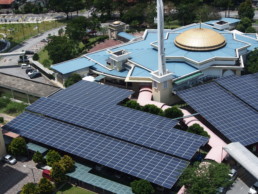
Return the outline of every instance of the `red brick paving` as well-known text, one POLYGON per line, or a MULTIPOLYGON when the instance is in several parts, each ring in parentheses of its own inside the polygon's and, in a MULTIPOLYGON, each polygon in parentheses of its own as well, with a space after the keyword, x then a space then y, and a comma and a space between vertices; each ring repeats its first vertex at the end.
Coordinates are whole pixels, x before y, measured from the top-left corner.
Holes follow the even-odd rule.
POLYGON ((108 48, 109 47, 115 46, 123 43, 124 42, 117 40, 109 39, 107 40, 106 40, 103 42, 96 45, 88 51, 89 53, 104 49, 108 48))

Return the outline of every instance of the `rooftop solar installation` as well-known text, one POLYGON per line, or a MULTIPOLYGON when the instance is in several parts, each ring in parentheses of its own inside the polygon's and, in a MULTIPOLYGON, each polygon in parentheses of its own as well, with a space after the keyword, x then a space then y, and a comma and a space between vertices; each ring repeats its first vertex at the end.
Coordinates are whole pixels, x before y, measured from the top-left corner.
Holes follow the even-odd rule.
POLYGON ((59 102, 51 99, 42 98, 27 108, 27 110, 38 113, 82 127, 117 138, 123 140, 153 149, 179 157, 190 160, 199 148, 207 143, 208 138, 179 130, 172 128, 172 125, 170 131, 160 130, 153 122, 152 127, 141 124, 134 121, 126 120, 106 114, 88 109, 84 109, 74 106, 59 102))
POLYGON ((105 85, 93 82, 89 82, 83 80, 79 82, 78 83, 71 86, 59 93, 56 93, 49 98, 56 99, 62 102, 79 106, 87 106, 87 104, 90 104, 94 106, 99 105, 99 106, 106 105, 114 105, 129 97, 130 95, 134 93, 133 91, 105 85))
POLYGON ((48 145, 66 152, 106 166, 117 170, 149 181, 167 188, 171 188, 177 180, 184 168, 186 168, 189 162, 174 157, 139 146, 104 135, 72 125, 34 114, 33 113, 25 112, 4 126, 4 129, 17 133, 24 137, 28 138, 46 145, 48 145))
POLYGON ((50 98, 64 103, 83 108, 94 110, 107 115, 110 115, 128 120, 133 120, 138 123, 153 127, 157 127, 160 129, 164 129, 169 130, 176 125, 179 121, 169 119, 159 116, 125 107, 120 106, 116 105, 123 100, 129 97, 133 92, 128 90, 118 88, 111 86, 95 83, 85 81, 81 81, 71 86, 66 89, 51 96, 50 98))
POLYGON ((231 92, 239 98, 251 106, 258 110, 258 77, 254 76, 256 75, 248 74, 250 75, 240 76, 230 76, 219 79, 216 80, 217 83, 226 89, 231 92))
POLYGON ((213 83, 206 84, 178 92, 178 95, 195 110, 199 113, 218 130, 226 137, 232 142, 239 142, 246 146, 258 142, 258 112, 254 109, 247 105, 242 101, 238 98, 226 90, 221 87, 217 84, 213 82, 213 83))

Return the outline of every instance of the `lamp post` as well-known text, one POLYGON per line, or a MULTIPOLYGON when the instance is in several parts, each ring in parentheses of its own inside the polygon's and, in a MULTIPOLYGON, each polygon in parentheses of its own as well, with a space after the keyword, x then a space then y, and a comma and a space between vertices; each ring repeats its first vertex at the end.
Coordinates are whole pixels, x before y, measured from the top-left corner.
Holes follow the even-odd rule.
POLYGON ((26 168, 27 167, 32 171, 32 172, 34 183, 36 183, 34 174, 33 167, 28 166, 26 164, 22 166, 26 168))

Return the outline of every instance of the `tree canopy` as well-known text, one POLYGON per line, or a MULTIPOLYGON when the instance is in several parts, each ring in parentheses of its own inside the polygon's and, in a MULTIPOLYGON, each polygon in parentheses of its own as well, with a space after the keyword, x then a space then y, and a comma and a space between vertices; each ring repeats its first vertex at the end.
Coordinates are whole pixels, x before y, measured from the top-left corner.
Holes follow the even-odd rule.
POLYGON ((142 180, 136 180, 132 182, 131 181, 131 185, 130 183, 133 193, 138 194, 151 194, 155 192, 154 188, 153 187, 150 182, 149 182, 146 180, 140 179, 142 180))
POLYGON ((162 109, 157 107, 157 106, 150 104, 148 104, 142 107, 142 109, 143 111, 148 112, 152 114, 162 115, 161 114, 163 113, 162 109))
POLYGON ((52 166, 51 172, 51 176, 54 182, 58 184, 59 184, 65 181, 66 179, 65 170, 59 162, 55 162, 52 166))
POLYGON ((255 12, 254 14, 254 8, 252 6, 252 1, 250 0, 246 0, 245 2, 241 3, 238 9, 238 14, 240 18, 242 18, 246 17, 252 20, 254 16, 255 12))
POLYGON ((66 155, 65 154, 59 162, 64 169, 65 171, 65 173, 70 172, 72 172, 73 171, 75 166, 74 167, 74 162, 70 156, 66 155))
POLYGON ((22 187, 22 189, 21 194, 39 194, 38 187, 37 189, 37 184, 33 183, 28 183, 26 184, 22 187))
POLYGON ((8 148, 10 153, 14 155, 14 156, 23 155, 27 154, 27 148, 25 139, 21 137, 16 137, 18 138, 14 138, 11 142, 8 148))
POLYGON ((231 180, 230 182, 229 171, 229 166, 223 163, 220 164, 215 162, 206 162, 201 164, 198 162, 196 162, 192 165, 188 166, 184 171, 181 176, 179 180, 179 185, 181 186, 185 186, 187 190, 187 193, 192 194, 197 194, 195 193, 204 194, 214 194, 219 187, 224 187, 229 186, 232 182, 231 180))
POLYGON ((32 158, 35 163, 42 164, 45 162, 45 159, 44 159, 42 154, 37 151, 37 152, 34 153, 32 158))
POLYGON ((169 108, 164 111, 164 116, 170 118, 175 118, 182 117, 183 115, 182 111, 178 108, 176 106, 172 106, 174 107, 169 108))
POLYGON ((253 51, 252 51, 247 55, 246 68, 249 73, 257 73, 258 71, 258 50, 257 48, 253 51))
POLYGON ((60 155, 57 151, 53 150, 49 150, 47 154, 46 155, 46 160, 48 165, 51 166, 55 163, 60 161, 61 160, 61 156, 60 155))
POLYGON ((55 63, 63 62, 64 61, 75 58, 80 52, 79 45, 75 42, 69 39, 68 37, 64 36, 53 36, 52 35, 51 40, 47 46, 46 45, 46 50, 47 50, 51 60, 55 63))
POLYGON ((41 194, 49 194, 53 193, 55 188, 53 184, 47 179, 43 177, 44 178, 41 178, 38 184, 38 189, 40 193, 41 194))
POLYGON ((201 135, 206 137, 210 137, 208 133, 202 128, 204 127, 202 127, 198 124, 193 124, 192 126, 188 127, 187 131, 195 134, 201 135))

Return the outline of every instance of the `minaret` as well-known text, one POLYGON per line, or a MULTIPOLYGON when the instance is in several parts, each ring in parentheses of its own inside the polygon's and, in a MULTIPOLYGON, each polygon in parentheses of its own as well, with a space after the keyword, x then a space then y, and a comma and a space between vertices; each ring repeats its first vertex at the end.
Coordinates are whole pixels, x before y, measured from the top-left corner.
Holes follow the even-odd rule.
POLYGON ((157 24, 158 30, 157 28, 158 40, 158 70, 153 72, 151 72, 152 77, 150 78, 153 80, 152 85, 153 100, 161 102, 168 104, 172 104, 172 73, 168 72, 166 68, 165 56, 164 45, 164 11, 163 4, 162 0, 157 0, 157 24))

